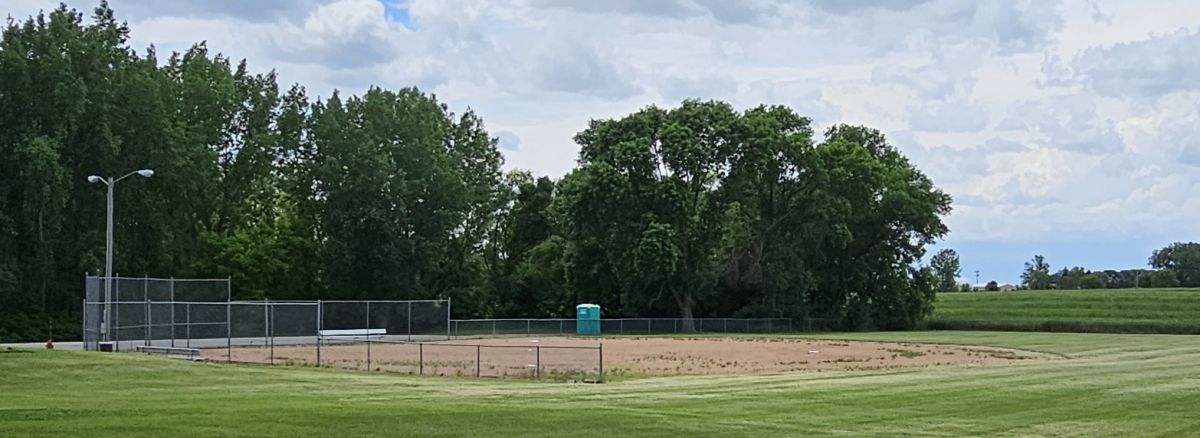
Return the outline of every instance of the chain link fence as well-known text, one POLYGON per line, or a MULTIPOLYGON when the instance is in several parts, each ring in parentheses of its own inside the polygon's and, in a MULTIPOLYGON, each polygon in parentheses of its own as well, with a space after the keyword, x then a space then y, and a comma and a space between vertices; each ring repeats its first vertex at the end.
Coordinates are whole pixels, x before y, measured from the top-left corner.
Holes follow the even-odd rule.
MULTIPOLYGON (((383 301, 231 301, 229 279, 173 279, 113 277, 109 283, 104 277, 87 276, 83 306, 84 347, 88 350, 143 351, 211 361, 332 367, 424 375, 443 375, 493 377, 523 377, 558 380, 603 381, 603 345, 541 345, 538 340, 493 339, 474 343, 455 342, 451 339, 544 335, 575 335, 576 319, 490 319, 450 320, 450 300, 383 301)), ((616 318, 600 320, 602 334, 775 333, 812 330, 812 322, 780 318, 616 318)))
MULTIPOLYGON (((173 340, 179 337, 175 332, 182 304, 191 303, 198 305, 221 304, 230 301, 230 279, 195 279, 112 277, 89 276, 85 277, 85 292, 82 315, 84 349, 91 351, 99 350, 102 343, 117 349, 133 340, 173 340)), ((212 319, 201 313, 200 318, 212 319)))
MULTIPOLYGON (((794 324, 791 318, 692 318, 691 323, 691 330, 688 330, 688 321, 681 318, 614 318, 600 320, 602 334, 674 334, 697 333, 785 333, 809 328, 807 324, 794 324)), ((577 328, 575 319, 472 319, 468 320, 450 320, 452 337, 462 338, 513 335, 575 335, 577 328)))

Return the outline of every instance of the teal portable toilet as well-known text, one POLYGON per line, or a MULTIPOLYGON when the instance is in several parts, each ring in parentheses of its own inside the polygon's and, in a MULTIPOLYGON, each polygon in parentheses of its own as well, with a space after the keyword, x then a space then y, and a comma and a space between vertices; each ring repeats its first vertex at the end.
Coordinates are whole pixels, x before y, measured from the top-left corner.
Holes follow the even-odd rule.
POLYGON ((600 336, 600 306, 593 304, 579 304, 577 307, 577 334, 585 336, 600 336))

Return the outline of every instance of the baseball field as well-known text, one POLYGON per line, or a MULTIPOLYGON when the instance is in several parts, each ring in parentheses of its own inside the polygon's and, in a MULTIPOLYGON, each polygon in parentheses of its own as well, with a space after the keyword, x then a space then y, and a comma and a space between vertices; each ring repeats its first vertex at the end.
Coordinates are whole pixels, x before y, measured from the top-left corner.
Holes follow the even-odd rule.
POLYGON ((36 350, 0 350, 0 432, 1 436, 464 436, 898 436, 1179 436, 1200 430, 1200 418, 1193 411, 1200 403, 1200 337, 1165 335, 937 331, 711 338, 721 342, 744 342, 748 345, 878 345, 915 355, 938 347, 1021 352, 1029 358, 965 363, 914 363, 904 366, 793 370, 771 369, 689 375, 615 374, 602 384, 579 384, 521 379, 414 376, 298 366, 259 366, 193 362, 132 354, 104 354, 36 350))

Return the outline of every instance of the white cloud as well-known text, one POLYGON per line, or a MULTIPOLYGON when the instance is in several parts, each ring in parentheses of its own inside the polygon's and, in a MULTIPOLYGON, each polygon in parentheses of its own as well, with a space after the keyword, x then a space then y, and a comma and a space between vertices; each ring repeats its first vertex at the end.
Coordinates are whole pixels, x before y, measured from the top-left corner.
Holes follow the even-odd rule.
POLYGON ((989 117, 986 111, 967 102, 957 101, 940 104, 924 105, 912 114, 911 125, 913 129, 921 131, 976 132, 983 130, 989 124, 989 117))
POLYGON ((1200 82, 1195 81, 1200 75, 1200 31, 1179 29, 1169 34, 1139 41, 1120 43, 1110 47, 1094 47, 1086 50, 1075 60, 1075 70, 1085 77, 1086 82, 1098 93, 1108 96, 1124 97, 1132 96, 1155 97, 1177 91, 1200 90, 1200 82))
POLYGON ((293 62, 313 64, 340 69, 351 69, 391 62, 399 56, 407 40, 407 30, 404 26, 389 22, 385 17, 383 5, 375 0, 339 0, 315 8, 299 23, 287 21, 280 23, 269 33, 264 50, 278 55, 280 59, 293 62))

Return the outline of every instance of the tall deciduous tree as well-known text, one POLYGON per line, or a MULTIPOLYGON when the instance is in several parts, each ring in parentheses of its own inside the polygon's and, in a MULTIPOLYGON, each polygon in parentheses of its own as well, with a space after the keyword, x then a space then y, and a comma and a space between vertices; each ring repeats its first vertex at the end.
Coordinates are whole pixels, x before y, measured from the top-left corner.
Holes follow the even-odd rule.
POLYGON ((937 278, 939 292, 949 292, 956 291, 958 287, 957 279, 961 273, 960 261, 957 253, 952 249, 947 248, 941 250, 931 259, 930 266, 933 270, 937 278))
POLYGON ((1049 289, 1051 285, 1050 267, 1043 255, 1035 255, 1031 261, 1025 263, 1025 269, 1021 276, 1023 285, 1032 290, 1038 290, 1049 289))
POLYGON ((782 107, 761 107, 739 114, 722 102, 685 101, 679 108, 667 110, 651 107, 618 120, 595 121, 576 137, 582 148, 579 168, 564 180, 561 200, 572 257, 574 285, 625 313, 670 312, 689 320, 699 310, 720 307, 738 294, 763 299, 740 305, 752 313, 778 314, 781 302, 790 315, 834 320, 848 327, 910 327, 930 310, 934 283, 932 272, 914 267, 926 245, 947 231, 939 217, 949 211, 950 199, 894 149, 878 131, 845 125, 830 129, 821 145, 813 142, 807 120, 782 107))
POLYGON ((1180 285, 1187 287, 1195 287, 1200 286, 1200 243, 1190 242, 1177 242, 1158 250, 1155 250, 1150 258, 1150 266, 1156 269, 1169 269, 1174 272, 1180 285))
POLYGON ((818 314, 834 316, 853 328, 870 327, 895 328, 910 327, 931 311, 935 284, 932 272, 914 267, 927 245, 948 232, 940 217, 950 211, 950 197, 938 189, 876 130, 862 126, 834 126, 826 132, 825 141, 817 147, 812 172, 821 176, 818 183, 823 195, 818 199, 829 216, 830 232, 820 246, 819 264, 829 268, 820 269, 821 292, 814 300, 818 314))
POLYGON ((580 168, 567 177, 562 188, 569 226, 568 235, 589 254, 607 258, 612 279, 624 310, 653 312, 671 301, 688 331, 697 305, 715 290, 715 253, 720 245, 728 204, 713 194, 727 172, 735 140, 738 116, 726 103, 687 101, 678 109, 668 111, 651 107, 618 120, 595 121, 575 138, 581 147, 580 168))

